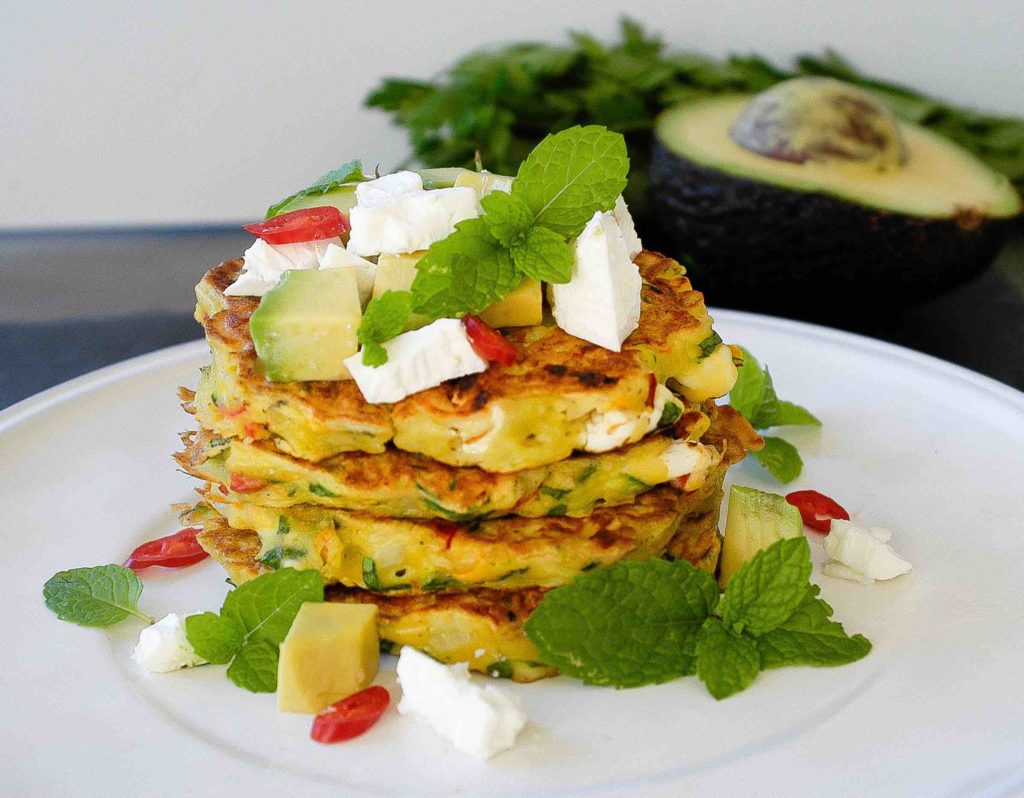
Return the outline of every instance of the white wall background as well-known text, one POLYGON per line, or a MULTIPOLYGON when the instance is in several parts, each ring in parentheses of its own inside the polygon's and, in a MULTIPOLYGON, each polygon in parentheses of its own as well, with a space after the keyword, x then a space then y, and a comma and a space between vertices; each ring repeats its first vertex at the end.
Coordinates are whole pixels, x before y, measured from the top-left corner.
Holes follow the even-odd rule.
POLYGON ((267 205, 352 156, 391 167, 406 154, 404 133, 390 127, 385 115, 361 109, 361 100, 383 75, 432 76, 468 49, 515 39, 561 40, 566 28, 584 28, 604 38, 612 35, 623 9, 678 47, 720 55, 730 51, 757 52, 780 61, 830 44, 866 70, 966 104, 1024 115, 1024 0, 921 0, 724 2, 720 0, 516 0, 253 3, 221 2, 56 2, 52 0, 1 0, 0 5, 0 229, 82 226, 159 225, 230 222, 259 216, 267 205))

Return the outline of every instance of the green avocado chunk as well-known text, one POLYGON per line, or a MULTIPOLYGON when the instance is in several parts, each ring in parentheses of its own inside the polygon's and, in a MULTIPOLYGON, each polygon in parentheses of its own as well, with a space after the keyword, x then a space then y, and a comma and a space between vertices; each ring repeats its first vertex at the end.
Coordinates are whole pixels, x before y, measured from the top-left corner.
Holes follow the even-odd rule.
POLYGON ((250 332, 262 367, 267 377, 276 382, 349 379, 350 375, 342 360, 358 350, 357 330, 361 321, 361 305, 354 273, 349 269, 292 270, 285 273, 281 282, 267 293, 250 319, 250 332))

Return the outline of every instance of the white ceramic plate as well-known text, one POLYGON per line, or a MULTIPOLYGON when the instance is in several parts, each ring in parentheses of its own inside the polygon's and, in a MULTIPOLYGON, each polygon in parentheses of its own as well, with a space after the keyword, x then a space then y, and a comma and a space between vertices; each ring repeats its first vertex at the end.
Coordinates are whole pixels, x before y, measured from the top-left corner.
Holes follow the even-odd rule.
MULTIPOLYGON (((790 489, 813 487, 840 499, 856 519, 894 529, 894 546, 916 566, 910 575, 867 588, 814 575, 847 630, 865 633, 876 645, 867 659, 838 669, 789 668, 762 674, 747 692, 716 703, 695 678, 629 691, 586 687, 562 678, 515 688, 532 719, 516 748, 484 764, 456 753, 432 732, 390 711, 372 731, 350 743, 326 747, 308 741, 309 718, 277 713, 272 696, 250 694, 233 686, 216 665, 164 675, 142 674, 128 658, 139 628, 132 620, 105 632, 60 622, 42 605, 41 586, 58 569, 120 561, 137 544, 177 528, 169 504, 189 500, 193 481, 176 471, 170 456, 189 421, 177 405, 175 386, 194 384, 206 350, 198 341, 139 358, 65 384, 0 413, 0 489, 6 609, 0 653, 0 792, 6 795, 236 795, 423 796, 758 795, 1002 795, 1024 781, 1024 395, 968 371, 896 347, 807 325, 721 310, 717 325, 726 340, 744 343, 770 366, 781 395, 811 407, 824 421, 824 429, 787 431, 806 458, 805 473, 790 489)), ((223 571, 208 561, 181 574, 145 574, 144 610, 153 615, 218 608, 226 590, 223 571)), ((753 461, 733 470, 736 482, 779 491, 753 461)), ((393 658, 387 658, 381 682, 394 689, 393 658)))

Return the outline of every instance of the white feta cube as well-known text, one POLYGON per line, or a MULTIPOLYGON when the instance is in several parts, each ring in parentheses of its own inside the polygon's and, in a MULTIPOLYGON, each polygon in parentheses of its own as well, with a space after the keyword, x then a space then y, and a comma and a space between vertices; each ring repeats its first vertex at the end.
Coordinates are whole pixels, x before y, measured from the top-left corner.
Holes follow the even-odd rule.
POLYGON ((406 645, 401 651, 397 667, 397 675, 403 694, 397 711, 428 725, 460 751, 486 760, 511 747, 528 720, 515 696, 492 684, 480 686, 471 680, 467 664, 445 665, 406 645))
POLYGON ((911 563, 899 556, 887 541, 891 536, 890 531, 879 528, 866 528, 846 520, 836 519, 831 522, 831 530, 822 542, 826 556, 846 569, 831 568, 831 575, 846 577, 848 568, 862 579, 871 580, 889 580, 912 570, 911 563))
POLYGON ((314 270, 319 267, 320 259, 331 245, 342 245, 339 237, 314 241, 288 244, 272 245, 261 239, 257 239, 243 254, 243 270, 237 280, 224 291, 227 296, 264 296, 268 291, 279 283, 284 273, 290 270, 314 270))
POLYGON ((476 191, 467 187, 454 187, 427 191, 408 191, 371 205, 356 205, 350 212, 351 233, 348 248, 350 252, 363 256, 408 253, 426 249, 432 244, 450 235, 458 222, 479 216, 481 211, 476 191))
POLYGON ((138 643, 135 648, 132 657, 138 664, 150 672, 163 673, 207 663, 197 655, 186 637, 184 625, 184 617, 174 613, 170 613, 158 622, 141 630, 138 643))
POLYGON ((634 222, 623 197, 620 194, 613 209, 613 215, 622 233, 628 254, 631 260, 642 251, 642 244, 636 232, 634 222))
POLYGON ((382 176, 374 180, 356 184, 355 193, 357 204, 366 207, 371 207, 386 204, 398 196, 405 193, 423 191, 424 187, 421 175, 411 171, 402 171, 382 176))
POLYGON ((350 252, 339 244, 331 244, 327 248, 320 262, 320 269, 351 268, 353 271, 360 298, 361 305, 364 310, 371 299, 377 272, 377 266, 372 262, 350 252))
POLYGON ((572 335, 613 351, 620 351, 622 343, 639 326, 642 280, 637 267, 631 260, 623 234, 611 212, 596 212, 574 244, 575 259, 570 282, 563 284, 551 284, 549 292, 555 322, 564 330, 572 335))
POLYGON ((699 485, 703 483, 709 470, 720 462, 721 456, 716 450, 703 444, 681 440, 672 440, 666 450, 662 453, 661 458, 667 469, 669 480, 689 475, 690 479, 686 480, 686 488, 691 490, 690 485, 699 485))
POLYGON ((484 371, 489 365, 472 347, 462 322, 457 319, 440 319, 420 329, 400 334, 383 345, 388 354, 388 361, 378 367, 363 365, 361 351, 345 359, 344 362, 367 402, 374 403, 394 403, 412 394, 438 385, 448 380, 484 371))

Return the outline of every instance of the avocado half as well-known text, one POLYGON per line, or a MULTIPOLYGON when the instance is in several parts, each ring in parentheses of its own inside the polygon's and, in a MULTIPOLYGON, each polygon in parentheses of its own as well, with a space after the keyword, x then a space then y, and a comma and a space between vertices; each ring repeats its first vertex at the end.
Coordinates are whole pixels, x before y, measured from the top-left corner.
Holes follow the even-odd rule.
POLYGON ((945 291, 977 274, 991 262, 1023 207, 1011 183, 958 145, 919 126, 899 121, 865 92, 837 81, 814 78, 789 81, 759 95, 726 95, 682 104, 664 112, 656 121, 649 196, 668 251, 689 256, 696 281, 722 304, 822 315, 814 312, 855 297, 871 298, 873 304, 908 304, 945 291))

